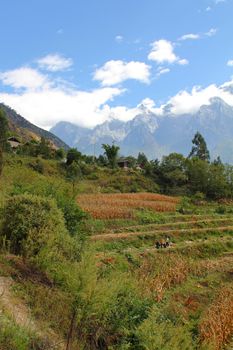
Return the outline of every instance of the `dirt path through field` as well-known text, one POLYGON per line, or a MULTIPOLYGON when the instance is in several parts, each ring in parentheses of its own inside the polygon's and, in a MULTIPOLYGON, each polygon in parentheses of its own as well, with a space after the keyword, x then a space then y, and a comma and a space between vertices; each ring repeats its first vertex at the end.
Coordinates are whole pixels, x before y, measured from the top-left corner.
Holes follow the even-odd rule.
POLYGON ((111 241, 115 240, 132 238, 142 236, 153 236, 159 233, 161 233, 165 235, 178 234, 187 233, 185 232, 191 233, 195 233, 217 231, 221 232, 228 231, 233 231, 233 226, 219 226, 221 227, 203 228, 198 228, 191 229, 187 228, 183 229, 167 230, 163 230, 145 231, 117 233, 111 234, 101 234, 92 236, 91 239, 93 241, 103 240, 106 241, 110 240, 111 241))
POLYGON ((16 324, 30 330, 31 331, 35 332, 37 328, 33 320, 27 307, 23 303, 22 301, 12 295, 11 287, 12 288, 14 283, 12 279, 9 277, 2 277, 1 275, 0 280, 0 303, 2 307, 9 315, 14 320, 16 324))
POLYGON ((48 350, 64 350, 65 348, 64 342, 55 332, 48 328, 44 329, 41 324, 34 320, 30 311, 26 304, 18 297, 13 295, 12 289, 14 286, 14 282, 12 278, 8 277, 0 276, 0 314, 4 312, 19 326, 25 329, 30 332, 37 334, 41 338, 46 340, 53 345, 49 345, 48 350))
MULTIPOLYGON (((199 246, 205 242, 207 242, 200 239, 198 239, 194 241, 187 241, 181 242, 177 244, 172 242, 171 246, 166 248, 167 249, 161 248, 159 250, 154 246, 153 246, 145 248, 140 248, 130 247, 123 250, 124 253, 129 253, 136 252, 140 255, 142 255, 149 252, 155 252, 153 253, 161 252, 165 254, 169 253, 169 251, 176 251, 180 249, 183 249, 190 246, 195 247, 199 246)), ((233 253, 231 252, 226 252, 219 258, 218 259, 224 260, 232 262, 232 269, 233 271, 233 253)), ((220 239, 222 243, 224 243, 229 242, 231 238, 230 237, 218 238, 214 237, 208 239, 208 243, 211 243, 218 242, 220 239)))
POLYGON ((153 229, 168 228, 176 226, 185 225, 199 224, 203 223, 220 222, 225 222, 233 221, 233 217, 232 216, 230 217, 209 219, 204 218, 199 220, 182 221, 172 222, 157 224, 144 224, 132 226, 128 226, 128 227, 106 230, 105 229, 104 234, 121 233, 126 233, 126 232, 135 230, 140 229, 138 230, 143 229, 143 232, 147 232, 146 229, 153 229))

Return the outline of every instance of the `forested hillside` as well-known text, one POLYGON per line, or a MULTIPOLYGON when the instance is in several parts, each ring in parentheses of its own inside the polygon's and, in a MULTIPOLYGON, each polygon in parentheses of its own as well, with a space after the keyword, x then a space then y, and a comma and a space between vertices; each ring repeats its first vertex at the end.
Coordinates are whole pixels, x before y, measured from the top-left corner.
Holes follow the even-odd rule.
POLYGON ((62 148, 66 149, 70 148, 63 141, 56 136, 49 132, 34 125, 14 111, 14 110, 9 107, 4 105, 5 104, 0 103, 0 109, 2 109, 5 113, 8 120, 9 126, 9 128, 12 133, 12 134, 16 135, 25 142, 27 141, 36 140, 40 140, 41 137, 48 139, 52 144, 58 148, 62 148))

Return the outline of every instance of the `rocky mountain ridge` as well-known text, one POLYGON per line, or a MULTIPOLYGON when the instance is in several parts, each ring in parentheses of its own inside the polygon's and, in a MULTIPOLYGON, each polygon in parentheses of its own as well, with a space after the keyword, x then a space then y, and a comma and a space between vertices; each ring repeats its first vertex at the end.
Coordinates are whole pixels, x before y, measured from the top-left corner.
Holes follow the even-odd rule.
POLYGON ((57 136, 56 136, 50 132, 38 127, 31 123, 13 110, 9 107, 1 103, 0 104, 0 108, 4 110, 6 114, 11 132, 21 138, 24 142, 32 140, 40 140, 42 136, 43 137, 51 141, 52 144, 58 148, 64 148, 65 150, 69 149, 69 146, 64 142, 57 136))
POLYGON ((95 127, 94 129, 89 129, 77 126, 71 123, 61 122, 54 126, 51 131, 66 142, 70 147, 76 147, 82 152, 90 155, 103 153, 102 144, 114 142, 120 146, 121 154, 137 156, 138 152, 143 152, 151 159, 160 158, 164 155, 174 152, 178 152, 187 155, 191 148, 191 141, 195 133, 199 131, 205 138, 211 154, 212 159, 219 155, 224 162, 228 162, 233 164, 233 107, 227 104, 221 99, 217 97, 211 99, 209 105, 203 105, 195 114, 185 114, 176 116, 170 112, 168 107, 163 115, 157 115, 144 106, 141 106, 139 114, 132 121, 124 122, 113 119, 95 127))

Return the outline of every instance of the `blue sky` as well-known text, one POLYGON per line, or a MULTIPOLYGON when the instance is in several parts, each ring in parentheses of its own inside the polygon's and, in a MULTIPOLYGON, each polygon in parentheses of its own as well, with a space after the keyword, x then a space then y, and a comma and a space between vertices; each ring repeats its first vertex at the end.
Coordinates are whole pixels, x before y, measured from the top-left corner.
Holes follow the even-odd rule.
POLYGON ((233 0, 165 0, 161 1, 149 0, 49 0, 34 1, 30 0, 8 0, 1 3, 1 20, 0 24, 1 42, 0 87, 0 101, 6 103, 34 123, 47 129, 60 120, 72 121, 78 125, 91 127, 110 118, 125 120, 132 119, 138 112, 138 106, 143 103, 156 113, 162 115, 164 106, 172 102, 174 114, 179 115, 185 112, 193 113, 204 103, 209 103, 210 98, 217 95, 233 106, 233 96, 223 88, 232 84, 233 68, 233 26, 232 22, 233 0))

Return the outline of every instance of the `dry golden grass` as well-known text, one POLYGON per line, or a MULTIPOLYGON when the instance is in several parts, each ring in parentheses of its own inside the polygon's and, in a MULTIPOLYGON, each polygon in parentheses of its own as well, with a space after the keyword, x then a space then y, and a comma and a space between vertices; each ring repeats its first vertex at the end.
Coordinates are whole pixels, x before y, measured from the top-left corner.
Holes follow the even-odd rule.
POLYGON ((205 344, 211 344, 215 350, 220 350, 230 339, 233 333, 233 288, 225 288, 220 291, 217 297, 213 302, 206 312, 200 325, 199 329, 201 342, 205 344))
POLYGON ((134 218, 134 209, 138 209, 143 208, 152 210, 156 212, 174 212, 179 199, 173 197, 150 193, 134 193, 126 194, 90 194, 80 195, 77 200, 81 208, 85 211, 89 212, 94 218, 103 219, 126 218, 134 218))
POLYGON ((186 260, 181 257, 177 256, 172 256, 168 259, 163 256, 157 256, 156 259, 146 256, 138 272, 139 281, 143 286, 144 293, 152 295, 159 303, 163 299, 165 291, 175 285, 183 283, 186 279, 188 275, 189 271, 189 267, 186 260), (161 267, 158 271, 156 267, 157 265, 161 267))

